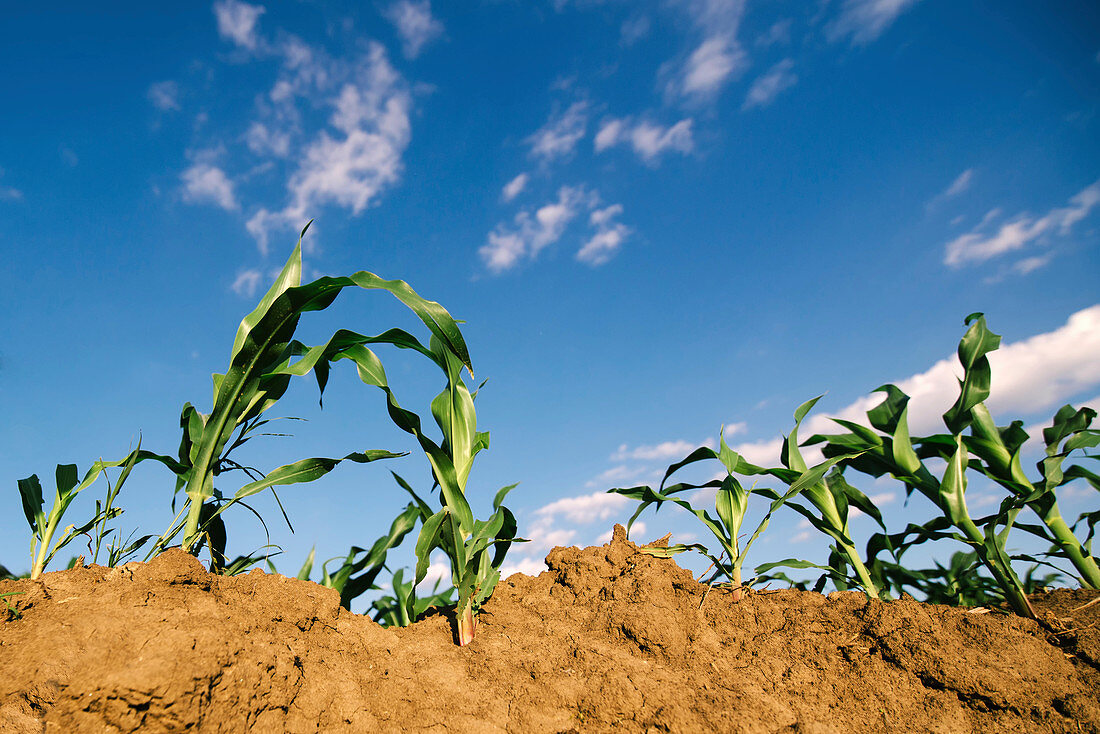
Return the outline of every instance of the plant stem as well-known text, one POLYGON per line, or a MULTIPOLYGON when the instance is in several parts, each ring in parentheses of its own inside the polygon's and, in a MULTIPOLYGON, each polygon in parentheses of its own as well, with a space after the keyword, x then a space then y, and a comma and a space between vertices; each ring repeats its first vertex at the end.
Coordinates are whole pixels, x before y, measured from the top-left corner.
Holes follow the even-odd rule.
POLYGON ((464 646, 468 644, 473 640, 477 626, 477 621, 474 615, 472 600, 460 609, 457 621, 459 645, 464 646))

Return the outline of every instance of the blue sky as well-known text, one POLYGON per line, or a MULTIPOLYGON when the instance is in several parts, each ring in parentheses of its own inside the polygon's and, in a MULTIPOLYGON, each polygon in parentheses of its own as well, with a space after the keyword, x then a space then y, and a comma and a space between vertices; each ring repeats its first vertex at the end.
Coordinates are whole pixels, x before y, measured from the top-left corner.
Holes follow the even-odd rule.
MULTIPOLYGON (((262 3, 218 2, 115 6, 111 13, 84 3, 8 10, 0 61, 6 114, 0 116, 1 372, 0 477, 0 562, 17 570, 30 564, 15 480, 33 473, 52 478, 54 464, 122 457, 141 435, 144 448, 175 453, 183 403, 210 410, 210 373, 225 370, 234 330, 286 259, 305 220, 316 218, 304 248, 308 276, 365 270, 406 281, 462 319, 479 381, 479 419, 493 440, 472 473, 470 493, 482 509, 498 486, 520 481, 510 501, 531 544, 515 549, 511 566, 534 572, 551 544, 596 543, 631 507, 603 490, 659 480, 664 467, 725 430, 731 445, 758 461, 774 460, 795 406, 825 392, 810 430, 828 428, 827 415, 859 416, 877 385, 896 381, 914 394, 914 432, 932 432, 953 397, 952 355, 967 314, 982 310, 1006 344, 994 361, 993 415, 1038 425, 1065 402, 1096 404, 1100 389, 1100 10, 1095 3, 716 0, 391 1, 262 3)), ((293 572, 314 544, 321 559, 373 541, 405 503, 387 468, 427 490, 427 463, 417 456, 386 466, 339 468, 323 481, 280 492, 297 532, 289 534, 269 497, 256 502, 283 554, 276 565, 293 572)), ((305 456, 412 447, 386 417, 381 396, 338 369, 321 412, 309 381, 294 385, 275 413, 307 419, 241 457, 266 470, 305 456)), ((347 292, 330 310, 303 318, 300 337, 315 344, 342 326, 366 333, 419 323, 383 294, 347 292)), ((152 465, 139 467, 123 494, 121 527, 159 533, 169 522, 170 476, 152 465)), ((822 559, 826 547, 790 514, 777 516, 749 564, 791 555, 822 559)), ((425 415, 438 377, 404 353, 381 354, 402 402, 425 415)), ((929 516, 921 497, 904 506, 898 486, 867 484, 895 524, 929 516)), ((645 518, 638 537, 698 534, 691 518, 671 508, 645 518)), ((241 511, 229 517, 232 552, 249 552, 265 542, 257 521, 241 511)), ((1096 507, 1094 494, 1067 492, 1066 515, 1096 507)), ((101 484, 74 504, 69 520, 82 520, 101 484)), ((975 486, 972 503, 992 502, 994 494, 975 486)))

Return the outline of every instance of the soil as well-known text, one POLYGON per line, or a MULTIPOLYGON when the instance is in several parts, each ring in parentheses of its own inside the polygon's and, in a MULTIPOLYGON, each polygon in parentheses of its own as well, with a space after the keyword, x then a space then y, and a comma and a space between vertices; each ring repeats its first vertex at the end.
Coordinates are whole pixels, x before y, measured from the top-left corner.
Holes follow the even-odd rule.
POLYGON ((1062 590, 1034 597, 1043 624, 993 611, 952 608, 903 600, 883 603, 852 592, 825 595, 791 590, 754 593, 736 602, 728 594, 699 584, 673 561, 641 553, 617 526, 613 541, 602 547, 554 549, 546 559, 550 570, 534 578, 517 574, 502 582, 484 612, 475 641, 463 649, 454 644, 453 621, 441 612, 405 629, 387 629, 340 608, 337 593, 314 584, 256 571, 237 577, 214 576, 181 550, 170 550, 147 564, 133 563, 115 569, 90 566, 0 584, 18 613, 0 616, 0 732, 603 732, 1100 732, 1100 605, 1096 591, 1062 590))

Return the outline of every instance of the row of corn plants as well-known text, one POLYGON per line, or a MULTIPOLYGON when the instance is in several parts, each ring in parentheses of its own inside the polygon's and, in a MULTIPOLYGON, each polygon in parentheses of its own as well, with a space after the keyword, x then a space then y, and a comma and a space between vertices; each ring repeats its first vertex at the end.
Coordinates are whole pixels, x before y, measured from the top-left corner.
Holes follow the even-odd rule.
POLYGON ((1100 589, 1100 573, 1090 545, 1100 519, 1100 511, 1084 513, 1070 526, 1058 506, 1058 488, 1079 479, 1100 492, 1100 476, 1079 463, 1067 463, 1071 457, 1094 460, 1100 457, 1087 451, 1100 444, 1100 431, 1090 428, 1097 413, 1090 408, 1062 407, 1042 434, 1045 448, 1034 479, 1023 470, 1022 455, 1030 437, 1019 419, 1006 426, 996 425, 985 403, 990 394, 991 371, 987 355, 999 347, 1001 337, 990 331, 982 314, 971 314, 957 353, 963 371, 958 398, 942 418, 948 432, 922 437, 909 435, 907 395, 893 384, 880 387, 886 398, 867 413, 867 424, 833 418, 843 432, 799 440, 799 427, 818 399, 810 400, 796 410, 794 429, 784 438, 779 467, 754 466, 731 449, 720 434, 718 451, 703 446, 669 467, 659 487, 641 486, 608 490, 639 501, 630 525, 648 508, 672 502, 697 516, 718 542, 716 554, 699 543, 644 550, 661 556, 696 550, 708 556, 715 571, 710 582, 722 580, 741 595, 744 556, 779 507, 787 506, 800 514, 831 541, 827 566, 792 558, 756 566, 757 580, 779 580, 806 587, 777 568, 824 570, 815 589, 830 581, 838 588, 861 588, 869 597, 886 598, 908 592, 932 601, 962 603, 1001 601, 1020 616, 1035 617, 1027 595, 1043 585, 1070 578, 1085 588, 1100 589), (911 522, 900 532, 889 533, 879 508, 848 479, 857 472, 875 478, 888 475, 902 483, 907 497, 915 493, 925 497, 939 513, 923 526, 911 522), (1005 491, 997 512, 975 518, 966 505, 967 473, 983 475, 1005 491), (915 546, 945 539, 961 544, 968 550, 956 552, 947 565, 928 569, 907 568, 901 560, 915 546), (701 483, 667 483, 671 476, 687 465, 717 459, 726 476, 701 483), (882 531, 872 534, 862 553, 850 534, 849 521, 853 508, 871 517, 882 531), (742 548, 740 531, 752 494, 770 502, 762 521, 742 548), (1050 550, 1037 555, 1011 554, 1009 540, 1012 530, 1038 537, 1050 550), (715 490, 715 515, 692 504, 690 498, 701 490, 715 490), (799 446, 820 445, 824 461, 809 467, 799 446), (779 484, 745 488, 738 476, 779 484), (1013 564, 1031 564, 1022 578, 1013 564), (927 462, 934 460, 944 468, 937 474, 927 462))
MULTIPOLYGON (((377 449, 352 452, 340 457, 308 457, 265 472, 239 463, 233 453, 258 435, 267 435, 268 411, 282 398, 295 378, 313 374, 322 400, 332 366, 344 359, 354 365, 361 381, 383 391, 390 420, 417 440, 431 466, 435 504, 419 497, 401 477, 393 475, 413 499, 392 523, 389 533, 367 549, 354 546, 334 573, 323 563, 321 583, 339 591, 344 605, 366 591, 378 589, 377 578, 387 568, 385 556, 419 525, 414 580, 404 581, 400 571, 393 575, 393 596, 376 602, 378 617, 406 624, 431 605, 449 603, 451 591, 439 589, 419 600, 413 588, 425 578, 432 552, 441 551, 450 559, 459 643, 466 644, 474 637, 478 612, 499 580, 499 569, 516 534, 516 519, 502 503, 511 486, 498 492, 487 520, 477 519, 465 495, 475 455, 489 446, 489 433, 478 430, 473 397, 462 376, 474 377, 469 352, 458 324, 440 304, 424 299, 402 280, 386 280, 364 270, 347 277, 324 277, 302 285, 301 245, 308 223, 286 264, 259 304, 239 323, 226 372, 213 375, 213 402, 209 414, 185 403, 180 418, 182 436, 176 457, 136 448, 119 461, 97 460, 81 479, 76 465, 58 465, 52 506, 47 513, 41 482, 36 474, 17 482, 24 512, 31 529, 32 579, 41 575, 58 551, 81 536, 87 538, 93 561, 116 565, 145 549, 147 560, 174 544, 197 556, 205 547, 212 571, 233 574, 271 557, 270 552, 228 558, 225 512, 236 504, 256 512, 245 500, 275 487, 315 481, 343 462, 366 463, 403 457, 406 453, 377 449), (392 328, 371 337, 341 328, 324 344, 309 347, 293 337, 304 313, 325 309, 348 288, 387 291, 411 310, 430 331, 428 346, 406 330, 392 328), (115 499, 136 464, 149 461, 165 466, 174 477, 173 520, 160 536, 124 536, 112 523, 122 512, 115 499), (431 437, 417 414, 400 405, 373 346, 381 344, 421 354, 441 369, 446 385, 429 406, 442 437, 431 437), (62 527, 62 518, 75 498, 103 475, 107 477, 107 494, 88 522, 62 527), (106 470, 114 468, 120 472, 112 484, 106 470), (244 475, 244 484, 229 478, 244 475)), ((307 579, 313 567, 312 553, 298 576, 307 579)))
MULTIPOLYGON (((273 285, 238 327, 225 374, 214 374, 212 410, 204 414, 187 402, 180 415, 181 441, 175 457, 136 448, 119 461, 97 460, 81 477, 76 465, 58 465, 50 512, 36 474, 17 482, 31 534, 31 578, 39 577, 61 548, 84 536, 93 562, 117 565, 145 550, 147 559, 175 544, 196 555, 208 551, 211 570, 232 575, 265 560, 272 571, 271 550, 229 558, 225 512, 236 504, 254 512, 246 500, 264 490, 318 480, 342 462, 365 464, 402 457, 404 453, 375 449, 302 459, 265 472, 238 462, 233 453, 257 436, 268 435, 269 413, 297 377, 313 374, 322 401, 333 365, 350 362, 362 383, 382 391, 389 420, 413 437, 428 460, 433 484, 422 497, 398 473, 391 476, 411 500, 370 548, 353 546, 345 556, 322 562, 320 584, 337 590, 345 608, 365 592, 382 590, 381 574, 390 573, 390 594, 376 598, 368 613, 386 624, 407 625, 433 607, 454 607, 458 644, 467 645, 476 634, 478 613, 497 585, 505 555, 518 538, 516 518, 503 504, 515 484, 498 490, 487 519, 476 519, 466 493, 475 457, 489 446, 489 433, 478 429, 475 399, 463 376, 474 377, 469 352, 458 324, 442 306, 419 296, 408 284, 365 272, 301 284, 301 238, 273 285), (307 346, 293 337, 304 313, 323 310, 347 288, 387 291, 410 309, 429 330, 428 344, 397 327, 369 337, 343 328, 321 345, 307 346), (174 478, 173 519, 161 535, 125 536, 112 523, 123 512, 115 500, 135 466, 147 460, 165 466, 174 478), (373 348, 380 344, 420 354, 441 370, 445 386, 429 405, 438 433, 433 437, 418 414, 401 405, 373 348), (62 527, 62 518, 74 498, 104 475, 108 490, 87 522, 62 527), (434 552, 442 552, 450 562, 450 586, 417 596, 434 552), (387 564, 388 555, 417 529, 411 578, 387 564)), ((1034 480, 1022 468, 1021 455, 1029 438, 1020 421, 997 427, 986 405, 992 379, 987 355, 1000 345, 980 314, 973 314, 957 352, 963 371, 958 399, 942 418, 948 432, 920 438, 909 435, 907 395, 891 384, 878 389, 886 399, 867 413, 867 424, 836 419, 843 432, 800 439, 801 425, 819 398, 807 401, 794 412, 794 427, 784 439, 778 467, 757 467, 731 449, 720 432, 717 450, 704 446, 668 467, 660 485, 609 489, 639 502, 628 526, 649 508, 671 503, 693 513, 716 539, 714 550, 699 542, 643 550, 664 557, 693 550, 707 556, 714 570, 709 582, 728 584, 738 599, 746 586, 742 568, 750 549, 782 507, 793 509, 830 540, 829 560, 825 566, 794 558, 756 565, 755 579, 809 583, 790 579, 782 569, 823 571, 814 587, 858 588, 879 599, 910 592, 932 601, 967 603, 1000 599, 1020 615, 1034 616, 1026 595, 1040 584, 1068 577, 1089 588, 1100 588, 1100 572, 1090 547, 1100 513, 1085 513, 1071 526, 1059 511, 1057 489, 1079 479, 1100 490, 1100 477, 1069 457, 1098 458, 1086 452, 1100 443, 1100 432, 1090 428, 1096 411, 1063 407, 1043 434, 1045 453, 1034 480), (931 521, 891 533, 874 503, 849 480, 856 472, 875 478, 889 475, 929 501, 940 514, 931 521), (997 512, 974 518, 965 504, 968 472, 977 472, 1006 490, 997 512), (913 570, 902 559, 915 546, 943 539, 964 544, 945 566, 913 570), (1035 556, 1009 553, 1008 538, 1014 528, 1048 543, 1051 550, 1035 556), (713 460, 723 467, 718 477, 702 483, 669 481, 685 467, 713 460), (849 520, 857 509, 880 526, 861 551, 851 534, 849 520), (765 513, 746 541, 742 529, 754 495, 765 513), (715 492, 713 513, 692 503, 703 490, 715 492), (801 448, 820 444, 823 461, 809 466, 801 448), (1013 564, 1032 564, 1022 578, 1013 564), (928 461, 945 465, 937 475, 928 461)), ((315 564, 312 552, 297 576, 308 580, 315 564)))

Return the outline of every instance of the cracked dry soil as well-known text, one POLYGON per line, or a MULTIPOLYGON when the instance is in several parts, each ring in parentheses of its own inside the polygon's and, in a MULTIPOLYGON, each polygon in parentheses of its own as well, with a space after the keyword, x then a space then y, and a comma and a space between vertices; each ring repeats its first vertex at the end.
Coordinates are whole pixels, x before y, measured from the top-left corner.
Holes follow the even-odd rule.
POLYGON ((1097 592, 1060 590, 1034 598, 1045 622, 906 601, 867 601, 862 594, 785 591, 753 594, 737 603, 718 590, 708 592, 673 561, 640 553, 618 526, 613 541, 602 547, 554 549, 546 559, 550 570, 534 578, 516 575, 500 583, 471 646, 454 646, 450 621, 441 613, 405 629, 387 629, 340 608, 336 591, 257 570, 239 577, 212 576, 192 557, 173 549, 150 562, 111 569, 94 566, 46 574, 37 581, 0 582, 0 593, 24 592, 12 599, 21 616, 0 622, 0 732, 15 732, 586 732, 1100 732, 1100 603, 1081 609, 1097 592))

